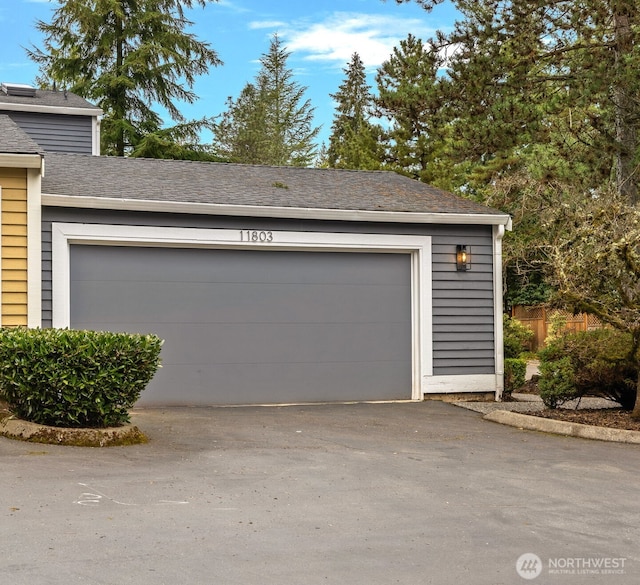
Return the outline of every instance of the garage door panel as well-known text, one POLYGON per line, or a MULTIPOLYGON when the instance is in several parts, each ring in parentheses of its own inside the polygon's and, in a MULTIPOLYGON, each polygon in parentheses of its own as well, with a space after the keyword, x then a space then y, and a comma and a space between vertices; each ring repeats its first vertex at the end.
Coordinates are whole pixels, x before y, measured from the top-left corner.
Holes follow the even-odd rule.
POLYGON ((411 397, 411 263, 409 254, 330 253, 109 247, 71 245, 71 327, 78 328, 154 333, 165 340, 162 352, 163 368, 158 372, 143 397, 143 403, 208 404, 264 403, 406 398, 411 397))
POLYGON ((77 282, 74 312, 78 320, 96 319, 106 323, 113 319, 133 323, 146 323, 150 320, 169 323, 200 322, 215 324, 232 322, 265 323, 273 322, 296 323, 300 322, 321 323, 329 321, 358 323, 370 321, 374 312, 387 322, 410 321, 406 311, 408 291, 405 285, 322 285, 278 284, 248 285, 208 283, 119 282, 113 283, 102 280, 97 282, 77 282), (112 311, 111 304, 114 297, 118 299, 118 313, 112 311), (399 296, 404 302, 396 303, 399 296))
POLYGON ((410 352, 410 345, 406 338, 406 327, 402 324, 310 324, 298 325, 276 324, 217 324, 213 331, 208 324, 178 325, 157 324, 138 328, 127 322, 113 323, 96 322, 90 323, 76 322, 76 328, 129 332, 152 333, 166 340, 163 346, 162 357, 165 366, 173 364, 274 362, 284 364, 299 362, 330 362, 353 361, 363 362, 392 361, 405 362, 410 352))
POLYGON ((209 327, 202 325, 185 328, 172 334, 171 343, 166 345, 165 359, 183 363, 238 363, 271 362, 285 364, 300 362, 337 362, 348 361, 371 362, 381 360, 405 362, 410 352, 406 338, 406 328, 401 325, 373 324, 312 324, 294 325, 272 324, 224 324, 216 326, 213 334, 209 327), (192 348, 185 352, 182 348, 192 348))
POLYGON ((122 253, 135 248, 116 246, 92 246, 91 254, 76 254, 71 269, 71 280, 78 281, 85 279, 98 262, 101 267, 101 278, 107 282, 130 281, 132 276, 139 282, 265 283, 334 284, 385 284, 389 282, 402 282, 406 277, 406 268, 394 258, 393 254, 378 254, 362 253, 357 262, 345 263, 341 261, 343 252, 270 252, 239 250, 222 250, 222 254, 212 255, 211 249, 161 248, 136 247, 137 253, 122 253), (291 263, 291 253, 304 260, 291 263), (270 256, 268 263, 261 258, 264 253, 270 256), (144 256, 145 262, 140 264, 139 257, 144 256))
MULTIPOLYGON (((143 394, 139 404, 192 404, 196 405, 306 402, 407 399, 407 388, 401 381, 403 372, 385 363, 370 364, 364 369, 360 363, 341 363, 337 364, 293 364, 284 369, 278 364, 221 364, 196 368, 192 366, 176 366, 170 369, 164 368, 159 372, 156 386, 143 394), (356 387, 344 381, 356 377, 361 378, 362 384, 356 387)), ((404 364, 403 371, 410 364, 404 364)))

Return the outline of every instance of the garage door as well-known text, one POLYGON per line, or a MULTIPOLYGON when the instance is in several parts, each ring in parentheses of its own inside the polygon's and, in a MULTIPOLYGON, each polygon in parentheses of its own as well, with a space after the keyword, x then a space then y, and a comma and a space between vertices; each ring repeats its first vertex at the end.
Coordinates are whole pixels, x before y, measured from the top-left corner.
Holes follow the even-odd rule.
POLYGON ((72 328, 153 333, 166 340, 162 351, 163 366, 141 398, 142 404, 235 404, 397 399, 411 399, 411 262, 408 254, 279 251, 80 245, 70 246, 70 324, 72 328))

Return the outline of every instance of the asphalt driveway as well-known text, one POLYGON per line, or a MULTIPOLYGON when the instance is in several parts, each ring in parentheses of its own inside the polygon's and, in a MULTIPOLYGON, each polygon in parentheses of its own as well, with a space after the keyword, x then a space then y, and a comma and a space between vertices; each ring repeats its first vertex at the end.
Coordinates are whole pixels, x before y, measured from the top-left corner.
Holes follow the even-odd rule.
POLYGON ((152 438, 148 445, 99 449, 36 445, 0 438, 0 584, 25 585, 126 585, 267 585, 346 584, 350 585, 429 584, 633 584, 640 581, 640 447, 528 432, 483 421, 480 414, 439 402, 276 407, 153 409, 136 411, 135 422, 152 438))

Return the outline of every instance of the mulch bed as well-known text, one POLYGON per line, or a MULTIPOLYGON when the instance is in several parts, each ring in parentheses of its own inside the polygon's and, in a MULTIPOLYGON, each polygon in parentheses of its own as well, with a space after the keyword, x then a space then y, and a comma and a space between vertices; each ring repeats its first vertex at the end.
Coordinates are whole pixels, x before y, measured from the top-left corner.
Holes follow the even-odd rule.
MULTIPOLYGON (((637 431, 640 431, 640 421, 631 419, 631 412, 618 408, 586 409, 560 408, 556 409, 548 409, 534 413, 529 413, 537 416, 552 419, 589 425, 637 431)), ((538 394, 538 389, 537 378, 535 377, 527 381, 524 387, 518 389, 517 393, 538 394)))
POLYGON ((640 431, 640 421, 631 419, 631 412, 616 408, 604 409, 564 409, 548 409, 538 412, 532 414, 546 418, 590 425, 627 430, 640 431))

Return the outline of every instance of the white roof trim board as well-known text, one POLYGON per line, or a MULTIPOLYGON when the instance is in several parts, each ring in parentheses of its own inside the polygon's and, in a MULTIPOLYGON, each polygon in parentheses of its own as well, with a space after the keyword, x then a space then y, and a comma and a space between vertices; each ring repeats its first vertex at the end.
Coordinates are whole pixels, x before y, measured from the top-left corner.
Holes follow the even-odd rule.
POLYGON ((141 200, 101 197, 83 197, 48 194, 42 194, 42 202, 44 206, 155 212, 252 217, 268 217, 302 219, 399 223, 422 223, 476 225, 505 225, 507 230, 511 230, 511 217, 500 214, 474 214, 399 212, 310 208, 217 204, 168 201, 141 200))

